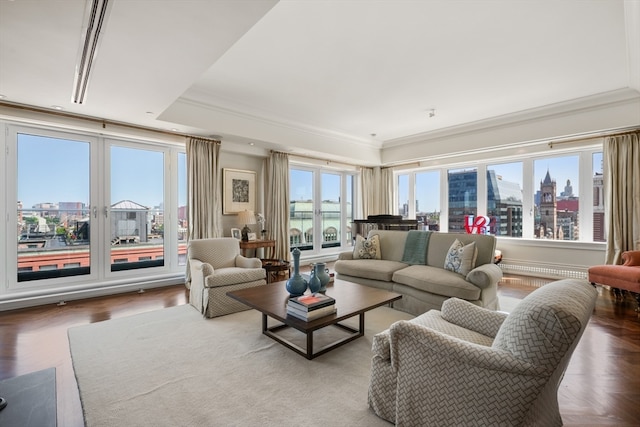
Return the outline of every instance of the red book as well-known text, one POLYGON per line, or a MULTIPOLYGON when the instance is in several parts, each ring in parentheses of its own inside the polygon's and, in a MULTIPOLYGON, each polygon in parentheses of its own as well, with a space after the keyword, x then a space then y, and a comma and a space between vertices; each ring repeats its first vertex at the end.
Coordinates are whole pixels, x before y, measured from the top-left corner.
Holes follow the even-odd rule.
POLYGON ((326 295, 320 294, 311 294, 307 295, 303 295, 298 297, 290 298, 288 304, 301 310, 306 311, 311 311, 323 307, 329 306, 335 304, 335 299, 326 295))

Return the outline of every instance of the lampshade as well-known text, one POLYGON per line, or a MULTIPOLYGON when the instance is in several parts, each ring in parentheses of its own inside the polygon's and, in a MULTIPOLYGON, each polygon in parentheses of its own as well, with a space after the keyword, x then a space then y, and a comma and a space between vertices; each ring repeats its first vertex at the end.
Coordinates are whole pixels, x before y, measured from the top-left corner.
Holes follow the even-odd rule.
POLYGON ((253 211, 251 211, 246 210, 238 213, 238 222, 245 225, 250 224, 256 224, 256 217, 253 211))

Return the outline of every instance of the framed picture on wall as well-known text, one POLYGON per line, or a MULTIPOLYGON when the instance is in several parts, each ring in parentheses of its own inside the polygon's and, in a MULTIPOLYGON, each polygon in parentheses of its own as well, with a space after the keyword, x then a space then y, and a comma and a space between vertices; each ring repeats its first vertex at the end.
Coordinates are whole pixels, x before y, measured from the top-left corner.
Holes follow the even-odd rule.
POLYGON ((239 240, 241 239, 241 230, 238 228, 231 228, 231 236, 239 240))
POLYGON ((256 208, 256 172, 252 171, 239 170, 235 169, 223 168, 223 214, 234 214, 246 210, 255 212, 256 208))

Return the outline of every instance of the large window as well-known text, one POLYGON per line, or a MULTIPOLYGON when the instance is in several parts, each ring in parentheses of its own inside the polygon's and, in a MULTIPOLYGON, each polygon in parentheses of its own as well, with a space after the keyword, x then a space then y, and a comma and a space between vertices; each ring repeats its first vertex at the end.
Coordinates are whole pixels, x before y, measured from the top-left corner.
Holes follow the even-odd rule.
POLYGON ((150 273, 139 268, 153 268, 156 277, 183 274, 186 249, 186 159, 183 147, 118 139, 21 126, 6 125, 7 145, 6 167, 2 172, 5 183, 8 218, 3 241, 7 255, 3 261, 9 290, 83 286, 99 287, 115 279, 124 284, 130 277, 132 281, 150 273))
POLYGON ((451 232, 465 233, 465 217, 488 216, 490 223, 487 232, 496 236, 548 240, 604 242, 606 234, 604 215, 604 176, 601 147, 590 145, 584 148, 566 149, 551 157, 548 151, 532 152, 525 156, 510 156, 503 161, 496 159, 473 162, 471 167, 466 163, 446 165, 443 169, 400 171, 396 175, 397 213, 406 218, 415 218, 424 223, 431 229, 445 229, 451 232), (440 199, 447 201, 447 206, 439 206, 440 199))
POLYGON ((579 184, 579 156, 563 156, 559 157, 544 158, 534 161, 534 184, 537 185, 534 204, 535 208, 534 234, 535 238, 558 240, 579 240, 579 229, 580 225, 578 188, 579 184))
POLYGON ((160 151, 112 145, 110 158, 111 172, 111 197, 109 211, 111 265, 111 271, 159 266, 164 266, 164 153, 160 151))
POLYGON ((351 223, 353 219, 353 190, 354 180, 352 174, 341 172, 329 172, 307 167, 295 167, 290 169, 290 245, 304 251, 318 252, 351 244, 351 223))
POLYGON ((430 171, 426 172, 419 172, 415 174, 415 192, 416 198, 415 203, 416 215, 416 219, 423 224, 425 229, 437 231, 440 229, 440 175, 438 171, 430 171))
POLYGON ((469 168, 467 169, 448 170, 448 183, 449 217, 448 228, 450 232, 464 232, 465 228, 465 217, 477 215, 477 168, 469 168))
POLYGON ((487 166, 487 215, 490 220, 489 233, 498 236, 522 237, 523 233, 523 167, 521 162, 492 165, 487 166))
POLYGON ((90 230, 91 226, 90 203, 90 143, 85 141, 19 133, 17 137, 17 225, 18 238, 16 247, 17 251, 17 278, 19 282, 40 279, 90 274, 90 230))

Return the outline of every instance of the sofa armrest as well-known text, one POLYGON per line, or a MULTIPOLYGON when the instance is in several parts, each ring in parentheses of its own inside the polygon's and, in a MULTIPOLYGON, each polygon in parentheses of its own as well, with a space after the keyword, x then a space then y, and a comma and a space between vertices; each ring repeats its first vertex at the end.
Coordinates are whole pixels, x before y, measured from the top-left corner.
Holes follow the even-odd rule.
POLYGON ((503 275, 501 268, 496 265, 491 263, 492 264, 484 264, 477 267, 470 271, 466 276, 466 280, 472 283, 482 289, 485 289, 491 286, 497 286, 498 281, 499 282, 503 275))
POLYGON ((508 314, 503 312, 499 312, 481 307, 464 300, 456 298, 450 298, 443 303, 441 311, 442 318, 449 322, 484 335, 494 338, 508 314))
POLYGON ((241 255, 237 255, 235 259, 235 265, 236 267, 245 268, 260 268, 262 267, 262 263, 260 259, 256 258, 248 258, 241 255))
POLYGON ((353 258, 353 251, 348 251, 350 252, 342 252, 338 254, 338 260, 352 260, 353 258))
POLYGON ((622 253, 622 259, 625 261, 623 265, 628 266, 640 266, 640 250, 636 251, 626 251, 622 253))

